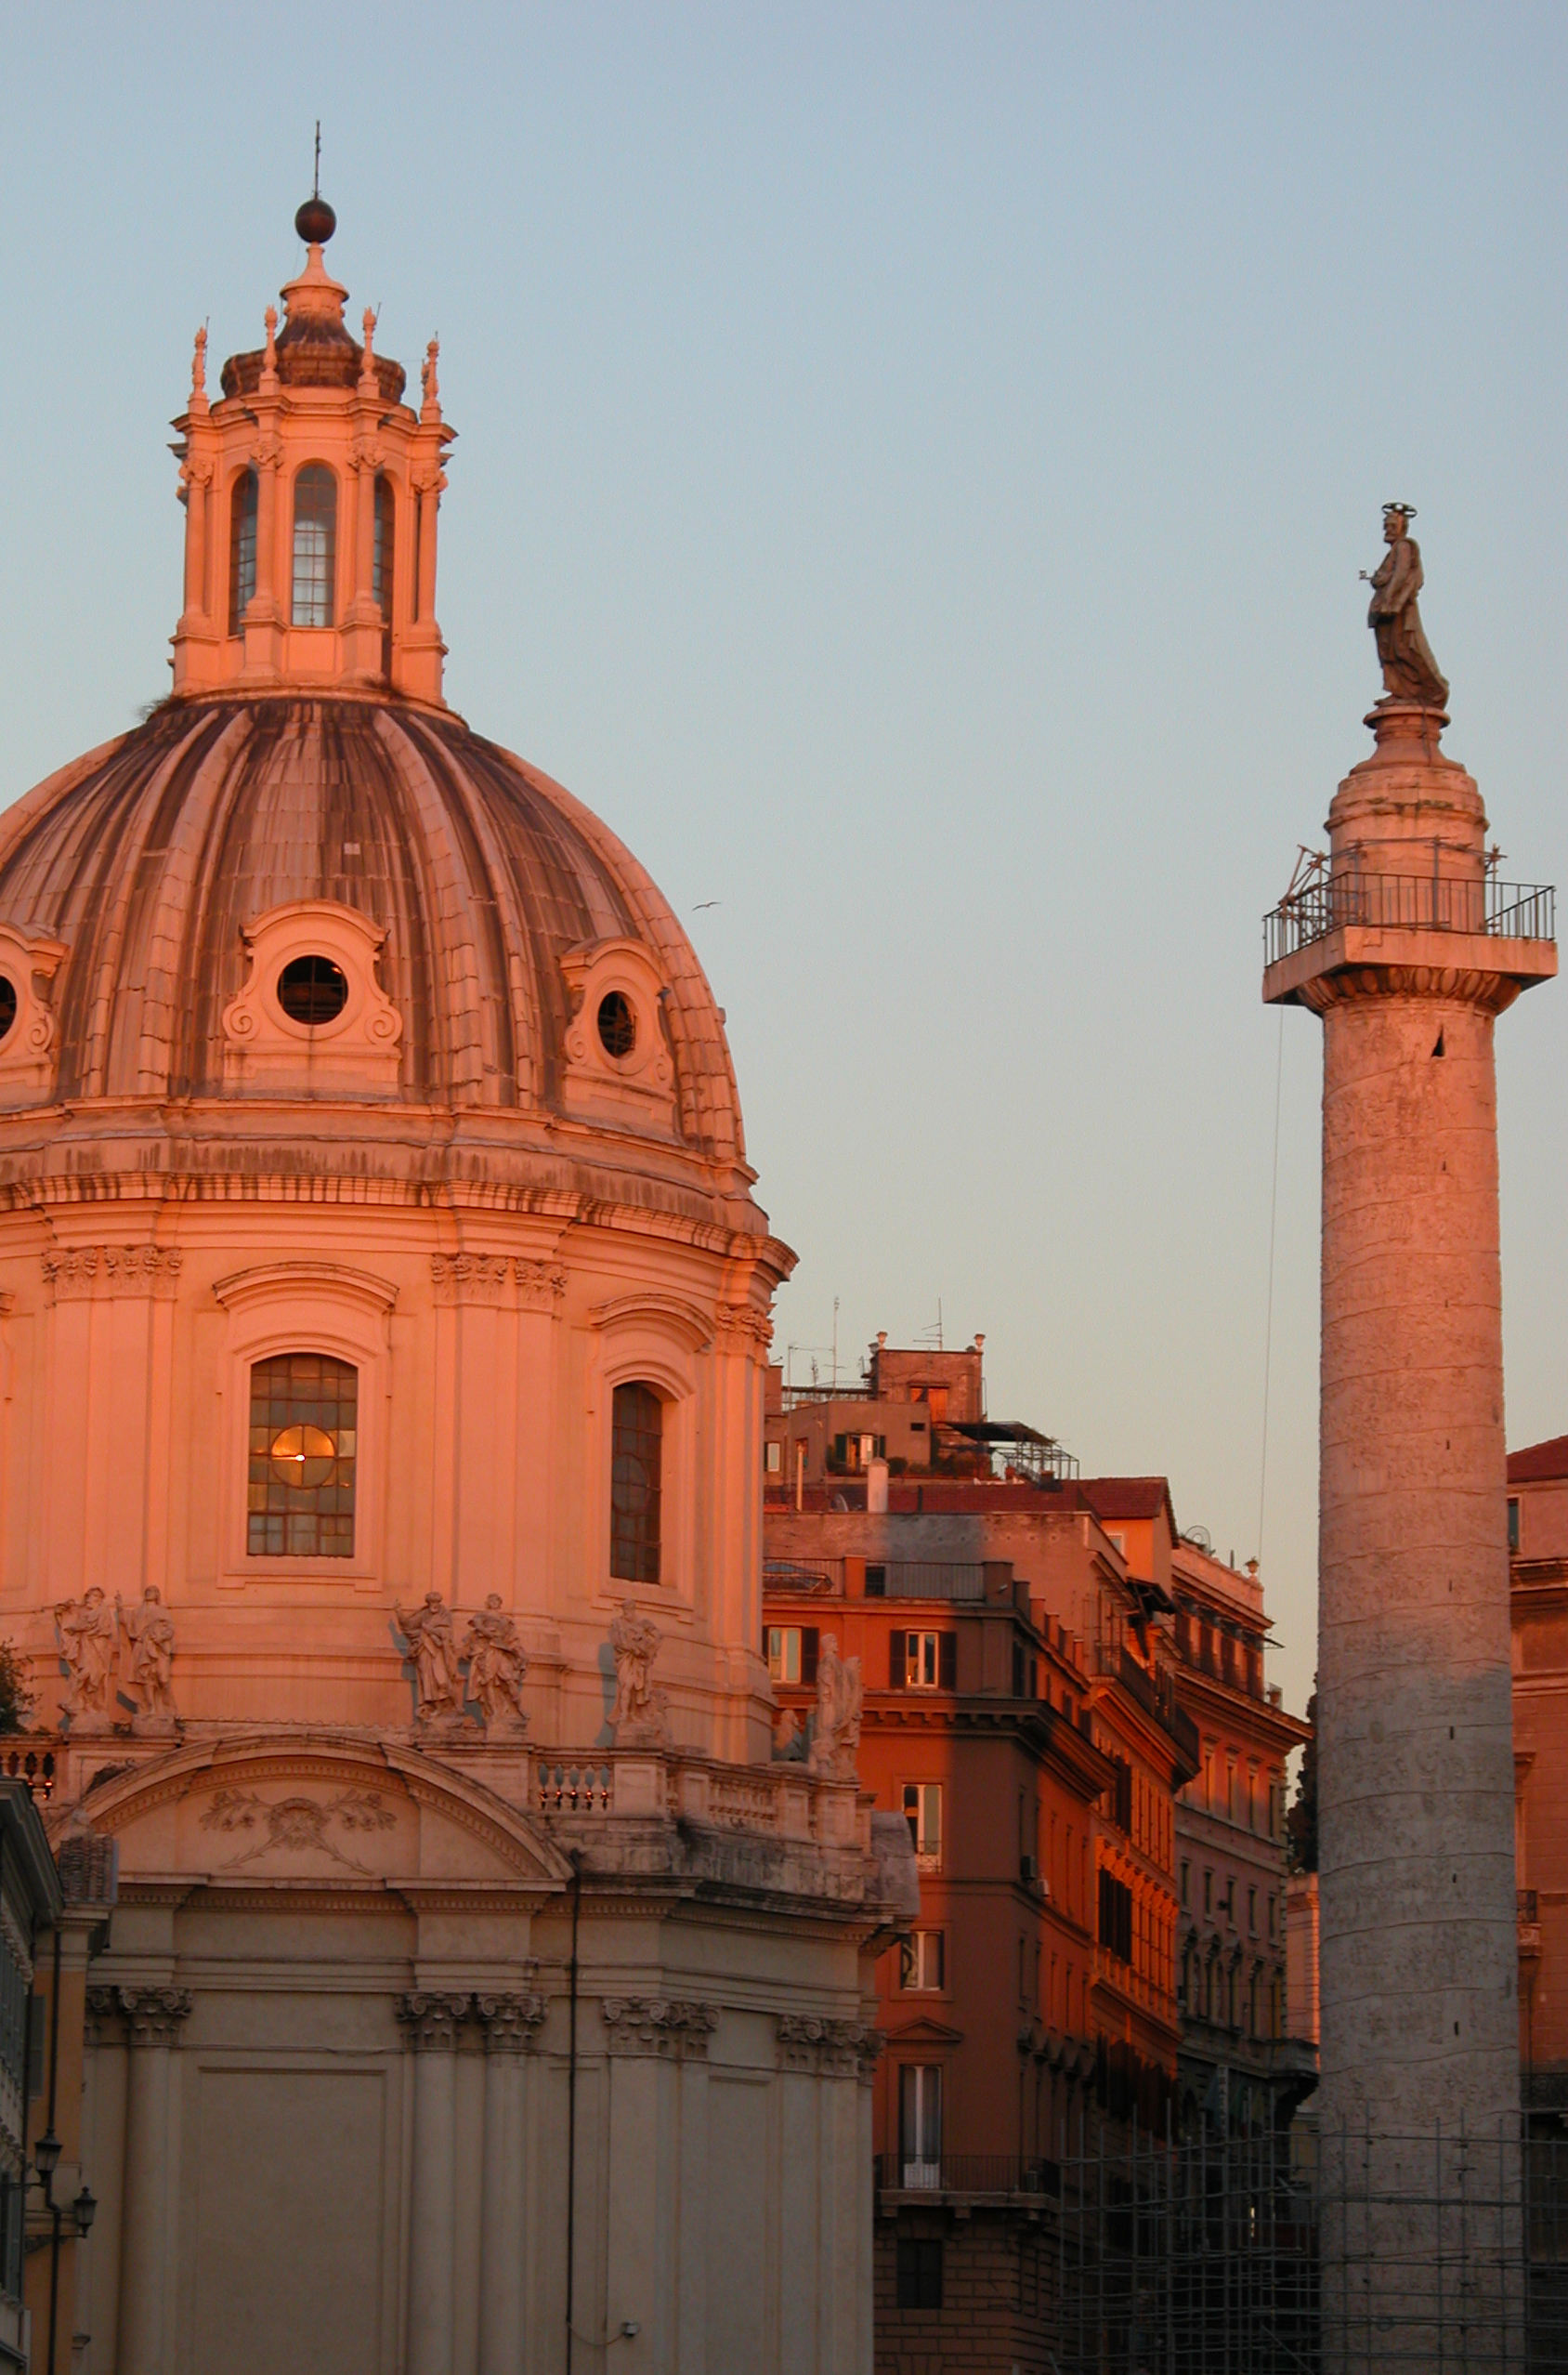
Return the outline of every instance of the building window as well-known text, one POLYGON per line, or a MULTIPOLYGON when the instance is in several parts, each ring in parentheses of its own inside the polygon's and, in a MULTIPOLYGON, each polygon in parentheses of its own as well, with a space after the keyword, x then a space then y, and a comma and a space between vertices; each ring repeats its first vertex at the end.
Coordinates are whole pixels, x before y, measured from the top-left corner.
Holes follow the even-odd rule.
POLYGON ((886 1450, 885 1437, 870 1434, 844 1433, 834 1436, 830 1463, 841 1471, 855 1472, 865 1469, 872 1460, 884 1458, 886 1450))
POLYGON ((941 2310, 943 2303, 943 2245, 941 2239, 899 2237, 896 2248, 896 2307, 901 2311, 941 2310))
POLYGON ((394 574, 395 543, 395 510, 392 485, 384 475, 375 479, 374 496, 372 595, 385 627, 391 625, 394 574))
POLYGON ((256 567, 257 480, 255 471, 246 468, 236 479, 231 491, 229 564, 229 634, 236 636, 243 632, 244 612, 255 594, 256 567))
POLYGON ((772 1476, 781 1474, 782 1461, 782 1444, 775 1438, 764 1445, 764 1472, 772 1476))
POLYGON ((933 1782, 908 1782, 903 1787, 903 1811, 908 1823, 917 1860, 927 1869, 939 1869, 942 1850, 942 1786, 933 1782))
POLYGON ((901 2174, 904 2189, 937 2188, 940 2184, 942 2098, 942 2071, 939 2066, 904 2064, 899 2070, 899 2114, 901 2174))
POLYGON ((869 1564, 866 1569, 865 1592, 867 1596, 883 1597, 886 1594, 886 1564, 869 1564))
POLYGON ((1508 1502, 1508 1542, 1510 1554, 1517 1554, 1520 1548, 1521 1537, 1521 1505, 1518 1497, 1510 1497, 1508 1502))
POLYGON ((301 470, 294 480, 291 623, 297 627, 328 628, 333 624, 335 556, 336 480, 331 469, 315 463, 301 470))
POLYGON ((956 1633, 894 1631, 890 1635, 890 1686, 895 1689, 953 1689, 956 1686, 956 1633))
POLYGON ((917 1930, 902 1941, 900 1958, 900 1988, 905 1992, 941 1992, 945 1986, 945 1934, 939 1930, 917 1930))
POLYGON ((1267 1901, 1267 1914, 1268 1936, 1273 1941, 1276 1936, 1276 1897, 1271 1894, 1267 1901))
POLYGON ((1203 1909, 1206 1918, 1212 1915, 1212 1893, 1213 1874, 1211 1870, 1206 1870, 1204 1875, 1203 1898, 1203 1909))
POLYGON ((1130 1888, 1103 1868, 1099 1875, 1099 1943, 1128 1963, 1132 1962, 1132 1896, 1130 1888))
POLYGON ((767 1635, 767 1652, 770 1679, 776 1683, 810 1686, 816 1683, 819 1643, 819 1629, 816 1627, 771 1627, 767 1635))
POLYGON ((1181 1887, 1180 1901, 1183 1909, 1187 1910, 1189 1904, 1190 1880, 1190 1862, 1183 1858, 1181 1865, 1181 1887))
POLYGON ((1256 1937, 1257 1932, 1257 1889, 1249 1886, 1248 1892, 1248 1934, 1256 1937))
POLYGON ((660 1530, 662 1405, 660 1397, 645 1384, 617 1385, 614 1392, 611 1495, 611 1575, 620 1580, 657 1583, 660 1579, 660 1530))
POLYGON ((251 1372, 247 1549, 251 1556, 346 1557, 353 1555, 357 1445, 357 1369, 327 1356, 297 1352, 254 1364, 251 1372))
POLYGON ((24 2229, 24 2188, 16 2176, 7 2172, 0 2179, 0 2289, 14 2302, 20 2303, 22 2295, 22 2280, 24 2229))

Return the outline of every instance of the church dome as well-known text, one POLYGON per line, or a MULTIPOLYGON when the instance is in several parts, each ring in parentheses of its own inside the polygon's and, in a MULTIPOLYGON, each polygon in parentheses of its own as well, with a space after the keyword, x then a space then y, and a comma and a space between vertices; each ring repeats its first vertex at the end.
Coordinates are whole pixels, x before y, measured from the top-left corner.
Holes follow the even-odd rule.
POLYGON ((280 692, 171 701, 139 728, 48 781, 0 820, 0 928, 59 949, 46 990, 53 1079, 7 1094, 0 1033, 0 1105, 112 1098, 200 1099, 256 1091, 588 1118, 670 1141, 720 1164, 742 1160, 740 1112, 720 1015, 691 946, 651 879, 608 829, 552 781, 443 712, 397 702, 280 692), (282 914, 286 938, 323 939, 283 963, 317 956, 392 1009, 360 1069, 325 1021, 271 1012, 275 1037, 291 1027, 308 1043, 250 1069, 235 1008, 257 967, 257 925, 282 914))

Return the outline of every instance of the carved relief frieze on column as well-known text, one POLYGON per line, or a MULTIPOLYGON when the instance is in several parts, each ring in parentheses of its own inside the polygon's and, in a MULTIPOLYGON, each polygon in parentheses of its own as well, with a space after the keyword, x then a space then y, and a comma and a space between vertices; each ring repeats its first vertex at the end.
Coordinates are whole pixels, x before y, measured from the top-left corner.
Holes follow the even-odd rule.
POLYGON ((120 2000, 121 1990, 115 1986, 93 1985, 85 1989, 85 2040, 88 2048, 127 2042, 128 2030, 120 2000))
POLYGON ((177 1291, 183 1258, 178 1249, 144 1246, 87 1246, 63 1250, 46 1250, 41 1257, 45 1283, 56 1302, 96 1296, 150 1295, 171 1299, 177 1291))
POLYGON ((672 2059, 707 2059, 709 2040, 718 2025, 720 2008, 709 2002, 640 1998, 605 1998, 601 2009, 610 2054, 640 2055, 672 2059))
POLYGON ((806 2014, 786 2014, 777 2015, 778 2067, 783 2069, 822 2076, 854 2077, 869 2085, 886 2040, 882 2031, 855 2021, 806 2014))
POLYGON ((179 2030, 194 2006, 192 1990, 167 1986, 137 1988, 123 1986, 112 1991, 117 1996, 119 2009, 127 2025, 129 2041, 133 2047, 171 2047, 178 2041, 179 2030))
POLYGON ((771 1347, 774 1327, 771 1312, 764 1307, 749 1305, 719 1306, 714 1318, 714 1335, 720 1349, 730 1353, 743 1352, 751 1345, 764 1352, 771 1347))
POLYGON ((513 1263, 519 1308, 557 1314, 568 1285, 568 1274, 564 1269, 549 1262, 518 1258, 513 1263))
POLYGON ((399 1996, 396 2014, 408 2031, 410 2042, 416 2053, 455 2051, 458 2028, 468 2017, 472 2000, 467 1993, 446 1993, 413 1990, 399 1996))
POLYGON ((432 1277, 438 1303, 446 1306, 463 1304, 500 1305, 510 1279, 511 1262, 505 1255, 472 1253, 437 1253, 431 1255, 432 1277))
POLYGON ((484 2028, 487 2054, 518 2054, 531 2052, 537 2043, 539 2031, 547 2013, 546 2000, 540 1995, 528 1993, 477 1994, 474 2000, 477 2014, 484 2028))

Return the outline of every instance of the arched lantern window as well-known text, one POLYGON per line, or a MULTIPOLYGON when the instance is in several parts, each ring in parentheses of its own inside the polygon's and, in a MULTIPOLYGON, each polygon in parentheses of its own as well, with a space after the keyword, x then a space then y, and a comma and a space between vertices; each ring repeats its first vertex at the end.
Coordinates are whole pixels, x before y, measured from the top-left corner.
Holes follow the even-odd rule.
POLYGON ((646 1384, 626 1384, 614 1389, 611 1498, 611 1574, 617 1579, 655 1584, 660 1581, 663 1404, 659 1395, 646 1384))
POLYGON ((234 479, 230 501, 229 562, 229 635, 237 636, 243 632, 245 611, 255 591, 256 558, 257 481, 255 471, 247 467, 234 479))
POLYGON ((377 476, 374 488, 372 579, 372 591, 382 619, 382 674, 390 675, 391 638, 395 558, 395 517, 393 487, 385 475, 377 476))
POLYGON ((333 626, 335 559, 336 481, 331 469, 315 463, 298 472, 294 484, 291 623, 305 627, 333 626))

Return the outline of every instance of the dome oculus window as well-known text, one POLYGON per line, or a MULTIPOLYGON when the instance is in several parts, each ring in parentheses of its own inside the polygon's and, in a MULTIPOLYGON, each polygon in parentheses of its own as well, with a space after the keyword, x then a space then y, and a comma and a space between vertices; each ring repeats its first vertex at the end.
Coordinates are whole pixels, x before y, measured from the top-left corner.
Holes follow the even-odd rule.
POLYGON ((602 1045, 612 1058, 622 1059, 634 1053, 636 1040, 635 1015, 630 1002, 623 992, 618 990, 609 991, 601 999, 597 1012, 597 1030, 602 1045))
POLYGON ((663 1405, 658 1394, 644 1384, 617 1385, 614 1392, 611 1490, 611 1575, 620 1581, 660 1582, 662 1424, 663 1405))
POLYGON ((336 481, 331 470, 320 464, 302 468, 294 481, 291 623, 299 627, 329 627, 333 624, 335 557, 336 481))
POLYGON ((350 1557, 354 1550, 358 1371, 353 1366, 326 1356, 295 1353, 254 1364, 251 1373, 247 1524, 247 1551, 253 1556, 350 1557))
POLYGON ((257 482, 255 469, 245 468, 234 481, 230 501, 229 633, 236 636, 243 632, 244 615, 255 591, 256 556, 257 482))
POLYGON ((292 959, 282 969, 278 978, 277 994, 280 1005, 291 1019, 307 1027, 318 1027, 336 1019, 347 1002, 348 987, 345 973, 332 959, 317 953, 292 959))
POLYGON ((0 974, 0 1042, 7 1038, 14 1024, 18 1009, 18 996, 15 985, 8 977, 0 974))

